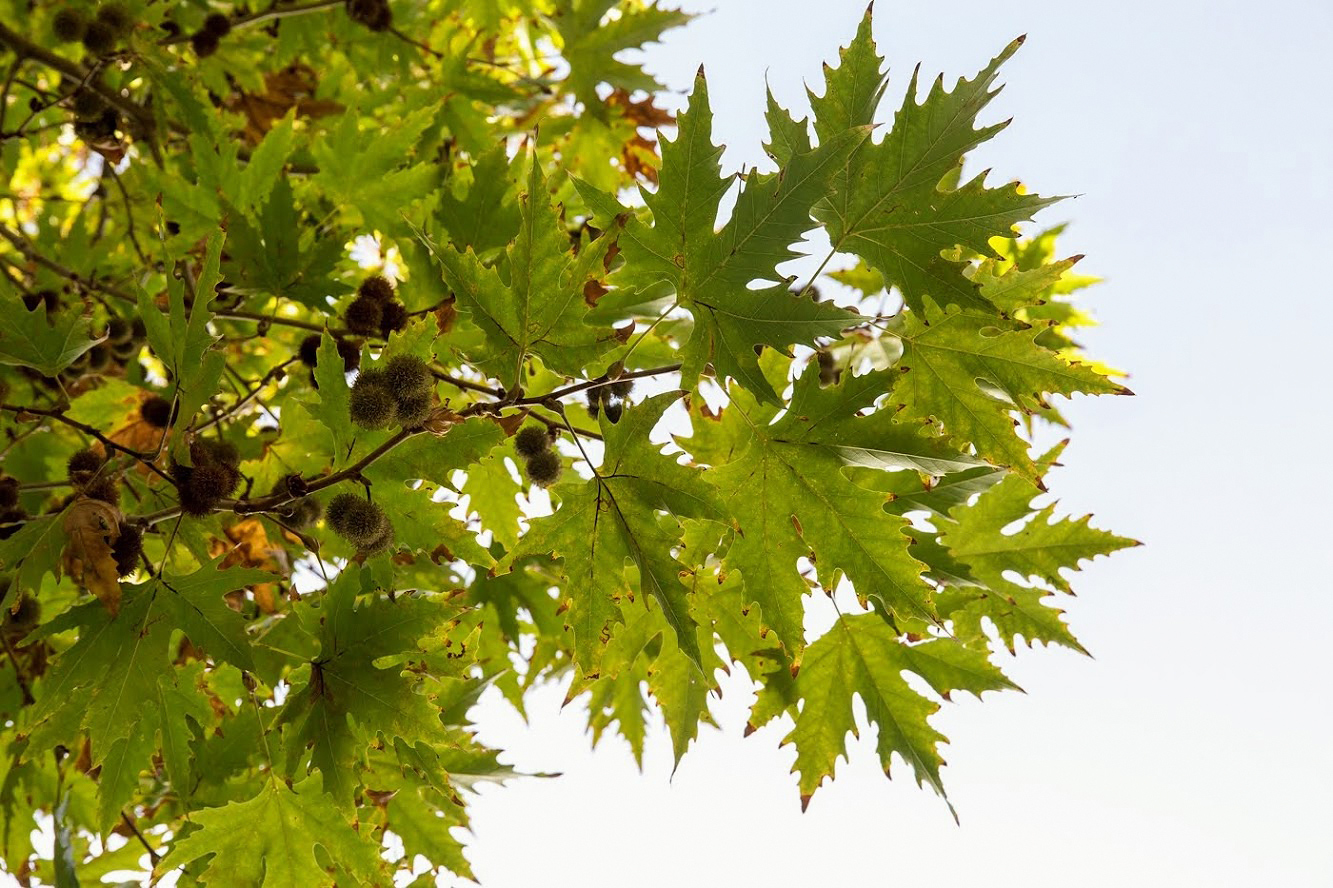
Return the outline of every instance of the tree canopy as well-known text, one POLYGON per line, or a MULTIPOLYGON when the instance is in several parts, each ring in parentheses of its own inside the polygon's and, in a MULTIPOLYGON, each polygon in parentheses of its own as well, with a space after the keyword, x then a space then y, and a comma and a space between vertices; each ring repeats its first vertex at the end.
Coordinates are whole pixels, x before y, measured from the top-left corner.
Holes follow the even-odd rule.
POLYGON ((943 797, 941 736, 929 719, 952 693, 1014 689, 994 661, 1021 640, 1082 649, 1057 607, 1082 562, 1136 543, 1056 512, 1043 480, 1064 445, 1040 452, 1032 433, 1065 422, 1051 396, 1128 394, 1114 371, 1085 357, 1074 337, 1091 320, 1070 298, 1092 282, 1057 251, 1058 227, 1021 234, 1017 226, 1059 199, 962 173, 967 153, 1006 127, 983 119, 1017 39, 968 79, 907 84, 901 108, 883 108, 888 77, 867 16, 810 93, 810 117, 799 119, 768 95, 765 167, 724 171, 702 68, 678 118, 636 52, 690 16, 644 0, 312 0, 268 3, 0 0, 0 460, 0 720, 0 862, 20 884, 75 886, 121 870, 210 886, 429 885, 443 872, 472 876, 460 839, 470 787, 515 776, 471 731, 474 703, 490 688, 521 710, 531 687, 558 680, 586 705, 593 737, 615 729, 641 755, 650 706, 661 711, 678 761, 697 736, 722 673, 740 668, 759 686, 749 727, 785 721, 802 806, 835 771, 861 699, 886 774, 894 760, 943 797), (812 278, 786 273, 821 229, 832 247, 812 278), (808 610, 818 601, 836 608, 829 629, 812 633, 808 610), (53 836, 53 856, 34 850, 36 829, 53 836))

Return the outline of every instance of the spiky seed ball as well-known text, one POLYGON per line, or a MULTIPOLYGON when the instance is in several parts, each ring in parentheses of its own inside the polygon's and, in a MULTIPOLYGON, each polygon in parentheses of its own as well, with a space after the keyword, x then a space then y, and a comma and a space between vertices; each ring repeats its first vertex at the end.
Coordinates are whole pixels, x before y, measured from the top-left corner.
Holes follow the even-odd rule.
POLYGON ((322 512, 322 507, 319 501, 312 497, 306 497, 296 501, 288 524, 297 529, 303 529, 312 525, 318 521, 322 512))
POLYGON ((619 422, 623 414, 624 401, 616 398, 609 398, 605 400, 603 407, 607 420, 614 424, 619 422))
POLYGON ((8 539, 20 529, 29 517, 25 510, 16 507, 0 511, 0 540, 8 539))
POLYGON ((142 531, 135 525, 122 523, 119 527, 119 534, 116 541, 112 546, 112 554, 118 569, 118 576, 124 577, 132 573, 136 568, 139 556, 142 551, 142 531))
POLYGON ((364 296, 359 296, 348 305, 344 313, 344 321, 348 329, 357 334, 368 336, 375 335, 379 332, 383 315, 382 303, 364 296))
POLYGON ((397 395, 409 394, 430 391, 434 384, 434 377, 427 363, 422 359, 408 355, 399 355, 389 360, 383 368, 383 385, 397 395))
POLYGON ((81 89, 74 95, 71 105, 71 109, 78 120, 88 121, 97 118, 104 112, 107 106, 104 100, 97 93, 90 89, 81 89))
POLYGON ((217 35, 206 31, 200 31, 191 36, 190 40, 191 46, 197 58, 206 58, 216 53, 221 42, 217 35))
POLYGON ((213 13, 206 17, 203 23, 202 30, 212 34, 220 39, 226 37, 230 32, 232 28, 232 24, 231 20, 227 15, 220 13, 213 13))
POLYGON ((327 507, 326 518, 331 528, 353 545, 363 546, 375 541, 383 535, 389 523, 382 509, 358 494, 348 492, 334 497, 327 507))
POLYGON ((529 478, 533 483, 543 487, 548 487, 560 477, 563 469, 563 464, 558 454, 552 450, 545 450, 527 459, 526 470, 529 478))
POLYGON ((614 397, 624 399, 632 391, 634 383, 633 379, 619 379, 605 386, 606 393, 614 397))
POLYGON ((363 281, 358 290, 358 294, 381 302, 386 302, 393 299, 395 291, 391 282, 381 275, 372 275, 363 281))
POLYGON ((346 0, 346 9, 349 16, 352 20, 376 32, 387 30, 392 21, 392 12, 386 0, 346 0))
POLYGON ((140 417, 151 426, 160 429, 168 428, 173 418, 173 412, 171 402, 167 399, 159 395, 152 395, 140 405, 140 417))
POLYGON ((48 313, 56 310, 59 305, 59 294, 53 289, 44 289, 31 293, 24 294, 22 299, 26 309, 31 312, 35 310, 39 305, 43 305, 48 313))
POLYGON ((0 509, 7 509, 16 506, 19 500, 19 483, 17 479, 12 477, 0 478, 0 509))
POLYGON ((395 301, 389 301, 382 304, 382 310, 379 328, 381 335, 387 339, 392 332, 402 330, 408 323, 408 312, 401 302, 395 301))
POLYGON ((180 488, 180 506, 185 513, 196 517, 205 515, 212 511, 219 501, 234 490, 237 479, 234 469, 223 465, 199 464, 192 467, 181 467, 185 472, 173 472, 179 481, 184 475, 184 482, 180 488))
POLYGON ((61 42, 73 42, 79 40, 83 35, 87 25, 87 20, 84 14, 79 10, 71 8, 64 8, 57 11, 52 21, 52 31, 55 37, 61 42))
POLYGON ((67 462, 67 468, 71 480, 75 480, 77 476, 95 473, 102 468, 105 461, 101 455, 90 449, 83 449, 70 456, 67 462))
POLYGON ((320 334, 311 334, 303 339, 299 346, 298 353, 301 361, 308 367, 314 368, 317 363, 317 352, 321 342, 322 338, 320 334))
POLYGON ((344 363, 344 370, 349 371, 357 369, 360 365, 361 359, 361 353, 360 344, 347 339, 337 339, 337 350, 344 363))
POLYGON ((394 541, 394 529, 386 517, 384 531, 374 539, 367 543, 358 547, 359 554, 366 556, 372 556, 388 549, 394 541))
POLYGON ((429 391, 407 393, 397 398, 396 422, 406 428, 413 428, 421 424, 430 414, 434 406, 433 396, 429 391))
POLYGON ((590 415, 593 419, 597 419, 600 413, 602 398, 601 387, 587 389, 586 394, 587 408, 590 415))
POLYGON ((0 509, 10 509, 16 507, 19 501, 20 493, 20 486, 18 480, 12 477, 6 477, 0 480, 0 509))
POLYGON ((549 450, 551 441, 548 430, 544 427, 536 425, 526 425, 516 434, 514 442, 516 452, 524 458, 530 458, 549 450))
POLYGON ((372 367, 361 371, 358 376, 353 387, 371 386, 386 387, 386 378, 382 369, 372 367))
POLYGON ((88 353, 89 357, 89 369, 93 372, 99 373, 105 370, 110 366, 112 359, 112 348, 105 343, 99 343, 91 348, 88 353))
POLYGON ((96 477, 82 490, 88 498, 101 501, 114 506, 120 505, 120 492, 119 485, 111 477, 96 477))
POLYGON ((109 28, 116 37, 122 37, 128 34, 133 25, 133 19, 123 3, 113 1, 102 4, 97 11, 95 21, 100 23, 109 28))
POLYGON ((122 318, 113 316, 108 321, 105 333, 107 337, 107 341, 114 346, 120 344, 125 343, 130 341, 132 336, 132 327, 122 318))
POLYGON ((239 451, 235 445, 228 441, 220 439, 196 440, 191 446, 191 459, 197 463, 214 464, 234 468, 239 465, 240 457, 239 451))
POLYGON ((389 391, 379 385, 357 385, 351 392, 349 403, 349 416, 354 424, 367 429, 385 429, 396 421, 398 408, 397 401, 389 391))
POLYGON ((82 45, 92 54, 100 56, 108 53, 115 47, 117 35, 113 29, 99 19, 95 19, 87 24, 82 37, 82 45))

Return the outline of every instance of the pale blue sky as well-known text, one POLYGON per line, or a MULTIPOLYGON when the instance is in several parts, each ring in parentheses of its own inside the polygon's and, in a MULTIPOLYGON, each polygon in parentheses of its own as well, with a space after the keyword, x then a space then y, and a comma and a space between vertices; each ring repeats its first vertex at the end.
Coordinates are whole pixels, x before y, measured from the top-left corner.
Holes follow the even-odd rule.
MULTIPOLYGON (((1009 85, 988 114, 1016 121, 971 164, 1046 192, 1083 195, 1038 217, 1045 223, 1073 220, 1064 251, 1089 255, 1079 269, 1108 278, 1085 299, 1104 324, 1085 338, 1096 357, 1130 370, 1136 399, 1078 400, 1068 407, 1074 439, 1050 485, 1066 510, 1148 543, 1086 569, 1066 610, 1095 660, 1056 650, 1025 651, 1004 666, 1028 692, 948 704, 938 723, 951 738, 945 780, 963 823, 906 775, 884 782, 866 737, 802 817, 781 727, 743 740, 745 689, 734 685, 717 711, 723 731, 706 730, 672 780, 665 732, 657 731, 641 775, 622 741, 610 740, 590 754, 576 713, 558 714, 561 690, 537 696, 528 728, 498 704, 482 707, 483 738, 509 747, 518 767, 566 774, 487 790, 475 804, 474 868, 488 888, 833 886, 1172 886, 1316 888, 1333 884, 1333 701, 1329 633, 1333 626, 1333 472, 1324 450, 1333 434, 1329 350, 1333 315, 1325 269, 1333 248, 1333 144, 1332 3, 1281 0, 1259 3, 1191 1, 881 3, 875 30, 893 75, 886 121, 918 59, 926 76, 972 74, 1016 34, 1030 39, 1001 75, 1009 85)), ((803 81, 820 83, 820 64, 852 36, 864 8, 862 0, 717 0, 716 10, 649 52, 649 67, 680 90, 704 62, 727 166, 761 162, 763 76, 786 105, 800 105, 803 81)))

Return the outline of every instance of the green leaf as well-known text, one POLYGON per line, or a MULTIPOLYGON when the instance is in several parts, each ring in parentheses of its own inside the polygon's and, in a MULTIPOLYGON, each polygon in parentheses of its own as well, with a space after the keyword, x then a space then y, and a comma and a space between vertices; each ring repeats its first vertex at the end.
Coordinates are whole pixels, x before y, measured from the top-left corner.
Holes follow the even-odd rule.
POLYGON ((1048 394, 1128 394, 1128 390, 1088 367, 1069 361, 1036 343, 1038 332, 1031 329, 1006 329, 997 319, 977 312, 956 312, 938 317, 906 313, 899 318, 893 332, 903 341, 903 355, 898 367, 902 374, 891 395, 908 416, 937 420, 954 439, 974 444, 978 455, 997 465, 1009 468, 1032 481, 1039 477, 1025 442, 1017 434, 1010 411, 1033 412, 1048 394))
POLYGON ((439 710, 418 688, 420 681, 409 674, 401 655, 421 654, 420 641, 453 615, 440 599, 427 596, 402 596, 392 601, 377 594, 357 607, 357 599, 364 581, 363 572, 354 568, 344 572, 330 588, 319 614, 319 657, 309 664, 309 674, 293 685, 279 720, 289 730, 287 767, 292 770, 308 748, 311 764, 322 772, 325 786, 340 805, 349 805, 358 782, 356 768, 364 761, 365 751, 379 734, 411 743, 446 740, 439 710))
POLYGON ((664 31, 686 24, 693 16, 680 10, 662 8, 655 4, 620 6, 615 17, 607 19, 606 14, 619 5, 614 0, 556 0, 556 13, 552 20, 561 38, 563 55, 571 67, 566 84, 569 91, 591 109, 603 105, 596 91, 597 84, 604 83, 629 91, 640 90, 656 91, 662 86, 640 66, 618 60, 615 56, 622 51, 638 49, 659 39, 664 31))
POLYGON ((447 189, 443 192, 436 217, 448 236, 447 240, 459 249, 469 248, 480 257, 503 247, 518 235, 520 224, 520 211, 513 194, 512 170, 518 162, 517 156, 511 164, 503 141, 477 159, 471 168, 472 182, 464 198, 460 199, 447 189))
MULTIPOLYGON (((956 190, 940 190, 941 182, 956 171, 968 151, 996 135, 1008 122, 975 128, 976 117, 999 91, 992 88, 999 68, 1021 45, 1022 38, 1011 43, 976 78, 960 81, 953 91, 945 90, 941 76, 921 103, 917 103, 918 83, 915 71, 891 129, 880 143, 865 143, 849 160, 829 196, 816 209, 815 215, 826 225, 835 249, 854 253, 883 275, 887 285, 898 287, 911 310, 923 311, 927 297, 942 307, 952 304, 979 309, 990 307, 964 275, 965 264, 940 255, 959 246, 984 255, 994 255, 988 244, 989 237, 1010 235, 1014 225, 1057 200, 1025 194, 1015 183, 995 190, 984 187, 985 172, 956 190)), ((827 70, 824 99, 814 99, 816 130, 823 140, 852 126, 861 126, 883 93, 882 62, 873 45, 869 11, 852 45, 842 53, 842 67, 827 70)))
POLYGON ((422 232, 416 232, 439 261, 444 279, 458 299, 459 305, 485 333, 490 352, 479 364, 509 388, 518 383, 527 357, 537 355, 550 369, 572 375, 616 344, 612 329, 591 327, 585 320, 589 307, 584 299, 584 285, 602 274, 602 259, 611 241, 605 236, 582 246, 576 253, 569 252, 569 239, 560 229, 540 165, 531 162, 527 191, 520 196, 521 224, 518 236, 505 255, 510 280, 504 281, 496 269, 485 266, 470 248, 461 254, 450 248, 437 248, 422 232))
POLYGON ((196 812, 191 818, 198 828, 175 843, 167 856, 154 867, 157 877, 203 856, 214 855, 201 881, 210 888, 290 888, 334 885, 334 880, 319 861, 314 848, 319 847, 331 861, 358 880, 358 884, 382 886, 393 884, 383 871, 377 845, 369 842, 349 825, 324 790, 318 774, 288 787, 270 778, 254 798, 196 812))
POLYGON ((289 112, 279 123, 270 130, 252 153, 249 161, 239 177, 239 185, 234 203, 241 211, 252 216, 255 209, 265 203, 275 185, 292 150, 294 139, 293 127, 295 116, 294 112, 289 112))
MULTIPOLYGON (((1011 475, 979 497, 973 504, 953 509, 943 526, 940 541, 986 588, 960 590, 945 602, 960 633, 980 638, 980 619, 988 617, 1011 652, 1017 636, 1083 650, 1059 617, 1061 612, 1042 601, 1050 595, 1045 589, 1012 581, 1004 575, 1011 572, 1028 581, 1035 579, 1061 592, 1073 593, 1065 572, 1078 570, 1080 562, 1140 544, 1136 541, 1091 527, 1089 517, 1053 520, 1055 502, 1038 509, 1030 504, 1041 492, 1020 477, 1011 475), (1023 522, 1017 530, 1011 528, 1017 522, 1023 522)), ((1042 464, 1052 463, 1062 448, 1062 444, 1042 459, 1042 464)))
POLYGON ((585 482, 567 481, 554 487, 562 502, 554 515, 533 520, 531 530, 500 566, 510 569, 519 557, 550 554, 563 559, 564 591, 572 601, 568 617, 575 639, 575 661, 586 674, 596 673, 611 622, 625 622, 621 612, 644 593, 655 602, 676 634, 680 649, 698 664, 701 656, 680 578, 681 565, 669 552, 680 536, 679 518, 720 518, 723 513, 719 499, 697 470, 687 468, 661 453, 647 436, 678 394, 668 392, 626 410, 618 425, 601 418, 607 453, 593 477, 585 482), (638 568, 638 583, 632 583, 625 570, 628 561, 638 568), (669 517, 659 522, 654 512, 666 511, 669 517))
POLYGON ((920 577, 923 567, 908 554, 907 522, 884 511, 885 496, 855 485, 843 473, 843 466, 874 460, 915 462, 921 459, 939 467, 961 457, 909 425, 897 430, 886 413, 859 420, 850 417, 864 402, 865 392, 881 390, 873 377, 852 378, 836 389, 819 392, 817 367, 811 366, 801 378, 791 410, 775 425, 754 424, 751 443, 738 460, 712 470, 705 476, 723 492, 738 531, 725 563, 742 574, 748 599, 760 605, 763 619, 788 651, 797 656, 804 645, 804 596, 810 585, 797 571, 797 560, 811 555, 821 579, 831 588, 838 572, 846 574, 862 598, 874 598, 903 619, 936 622, 929 588, 920 577))
POLYGON ((807 648, 795 686, 802 705, 787 741, 795 743, 803 809, 825 777, 833 776, 837 759, 846 755, 845 738, 848 732, 858 735, 852 708, 853 695, 862 698, 868 720, 878 728, 878 755, 887 774, 895 753, 911 766, 919 785, 924 782, 944 796, 939 770, 943 763, 936 746, 945 739, 927 720, 940 706, 913 690, 901 674, 906 670, 921 676, 938 695, 962 689, 980 696, 982 691, 1016 688, 980 653, 943 638, 916 645, 903 644, 884 620, 874 613, 839 617, 831 629, 807 648))
POLYGON ((7 293, 0 304, 0 364, 26 366, 49 378, 55 377, 101 340, 91 337, 91 325, 88 319, 77 312, 70 310, 49 314, 41 304, 29 312, 20 299, 7 293))
POLYGON ((339 465, 350 457, 352 444, 357 435, 350 418, 350 388, 347 383, 343 360, 338 351, 336 339, 324 330, 316 355, 316 364, 313 373, 318 390, 318 402, 307 402, 304 407, 330 435, 332 443, 331 454, 339 465))
POLYGON ((0 569, 12 572, 10 584, 0 604, 0 609, 11 606, 16 600, 20 592, 35 594, 41 586, 42 578, 49 573, 59 575, 61 554, 65 546, 67 536, 62 524, 61 514, 30 518, 8 539, 0 542, 0 569))

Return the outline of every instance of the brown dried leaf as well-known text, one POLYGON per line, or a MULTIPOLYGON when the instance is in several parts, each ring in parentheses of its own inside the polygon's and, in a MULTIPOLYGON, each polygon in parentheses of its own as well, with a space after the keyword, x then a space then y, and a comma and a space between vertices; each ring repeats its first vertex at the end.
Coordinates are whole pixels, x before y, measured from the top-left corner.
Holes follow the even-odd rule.
POLYGON ((66 573, 79 584, 95 595, 114 616, 118 612, 121 598, 121 591, 118 579, 119 571, 111 548, 118 538, 121 513, 115 506, 80 495, 65 511, 61 522, 68 539, 61 559, 66 573))
POLYGON ((282 70, 265 75, 265 91, 262 95, 240 92, 229 98, 226 104, 230 109, 239 111, 246 116, 245 139, 252 146, 258 144, 266 133, 294 107, 298 117, 316 118, 342 112, 345 108, 340 103, 315 98, 319 78, 313 68, 300 63, 295 63, 282 70))
MULTIPOLYGON (((210 545, 211 554, 215 556, 227 553, 220 568, 239 566, 263 570, 273 573, 285 574, 288 562, 286 550, 269 542, 263 523, 255 517, 239 521, 223 530, 230 543, 215 539, 210 545)), ((278 591, 274 583, 261 583, 251 587, 254 599, 260 611, 266 614, 274 613, 277 609, 278 591)))

